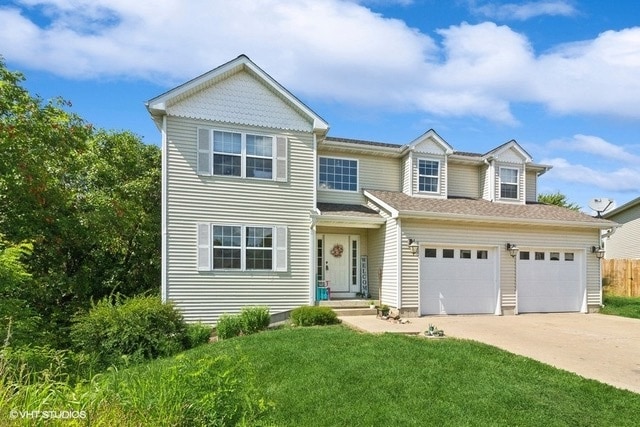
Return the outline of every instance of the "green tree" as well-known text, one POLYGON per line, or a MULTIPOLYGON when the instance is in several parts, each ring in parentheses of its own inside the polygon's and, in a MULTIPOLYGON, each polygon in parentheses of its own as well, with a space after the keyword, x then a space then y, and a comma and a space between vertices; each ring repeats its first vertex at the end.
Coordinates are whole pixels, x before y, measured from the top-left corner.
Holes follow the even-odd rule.
POLYGON ((558 191, 554 193, 543 193, 539 194, 537 200, 541 203, 560 206, 576 211, 579 211, 581 208, 578 204, 568 201, 567 197, 563 194, 558 191))
POLYGON ((158 291, 160 272, 160 151, 158 147, 143 144, 136 136, 128 132, 112 132, 97 130, 78 116, 67 111, 71 104, 59 99, 45 102, 41 98, 32 96, 20 85, 24 78, 21 74, 7 70, 0 57, 0 233, 10 242, 31 241, 34 250, 23 260, 31 277, 31 284, 23 295, 30 308, 40 315, 51 330, 68 327, 72 315, 79 310, 88 310, 92 300, 97 300, 116 291, 127 296, 158 291))

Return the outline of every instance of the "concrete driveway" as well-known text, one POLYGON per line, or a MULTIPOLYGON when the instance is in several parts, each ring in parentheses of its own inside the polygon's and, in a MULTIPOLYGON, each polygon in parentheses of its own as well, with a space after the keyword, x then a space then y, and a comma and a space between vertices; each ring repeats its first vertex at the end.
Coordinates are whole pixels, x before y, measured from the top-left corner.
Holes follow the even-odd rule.
POLYGON ((543 362, 556 367, 627 390, 640 393, 640 320, 596 314, 563 313, 559 314, 526 314, 514 316, 495 316, 489 315, 467 316, 430 316, 408 319, 410 323, 404 324, 394 323, 371 316, 359 316, 341 317, 344 323, 364 331, 375 333, 389 332, 415 334, 423 334, 430 323, 445 331, 446 336, 474 340, 543 362))

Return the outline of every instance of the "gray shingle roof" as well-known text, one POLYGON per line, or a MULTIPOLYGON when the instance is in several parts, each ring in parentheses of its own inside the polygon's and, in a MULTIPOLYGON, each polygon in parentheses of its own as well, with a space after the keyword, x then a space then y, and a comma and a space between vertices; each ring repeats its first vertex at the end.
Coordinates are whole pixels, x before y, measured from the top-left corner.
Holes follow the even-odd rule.
POLYGON ((443 199, 423 197, 413 197, 401 192, 395 192, 375 190, 367 190, 367 193, 378 199, 392 208, 400 212, 400 216, 427 216, 450 218, 462 217, 471 219, 476 216, 478 220, 500 219, 509 220, 515 222, 524 223, 528 222, 535 223, 543 222, 548 223, 557 223, 563 225, 607 228, 613 226, 614 222, 593 217, 583 213, 557 206, 538 203, 521 204, 494 202, 482 199, 460 198, 453 198, 443 199))
POLYGON ((367 207, 362 205, 327 203, 318 203, 317 206, 321 213, 321 215, 338 215, 342 216, 365 217, 373 217, 377 218, 380 217, 377 212, 367 207))

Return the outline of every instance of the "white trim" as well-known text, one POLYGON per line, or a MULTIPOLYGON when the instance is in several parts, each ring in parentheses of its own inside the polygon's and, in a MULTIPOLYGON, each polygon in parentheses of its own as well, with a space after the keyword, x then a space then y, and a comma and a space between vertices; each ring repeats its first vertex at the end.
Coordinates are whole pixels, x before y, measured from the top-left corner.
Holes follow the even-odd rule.
POLYGON ((397 245, 396 279, 397 287, 396 304, 396 308, 400 309, 402 306, 402 285, 403 251, 403 238, 401 218, 396 219, 397 235, 398 240, 397 245))
POLYGON ((167 226, 168 198, 168 152, 167 125, 167 120, 166 115, 162 117, 161 142, 162 146, 161 153, 161 297, 163 302, 167 302, 168 296, 168 237, 167 226))
MULTIPOLYGON (((509 201, 521 201, 521 183, 520 181, 522 172, 520 168, 516 167, 504 166, 499 166, 498 175, 498 182, 499 192, 497 195, 500 200, 509 201), (513 170, 517 172, 515 186, 516 184, 516 198, 506 197, 502 196, 502 170, 513 170)), ((514 185, 514 183, 510 182, 503 183, 509 185, 514 185)))
POLYGON ((319 155, 317 158, 317 187, 316 187, 318 191, 350 193, 352 194, 360 192, 360 160, 356 158, 343 157, 339 156, 335 156, 319 155), (350 161, 356 161, 356 190, 347 190, 328 188, 320 188, 320 159, 328 159, 350 161))
POLYGON ((396 218, 398 217, 400 212, 386 203, 380 199, 374 196, 370 193, 368 191, 364 190, 363 194, 372 201, 379 206, 384 208, 386 210, 391 214, 391 218, 396 218))
MULTIPOLYGON (((424 195, 440 195, 442 191, 442 161, 438 158, 423 156, 421 156, 416 159, 417 163, 415 170, 416 174, 416 193, 424 195), (428 191, 420 190, 420 177, 422 176, 420 173, 420 161, 431 162, 436 162, 438 166, 436 178, 437 178, 437 187, 436 191, 428 191)), ((427 178, 431 178, 435 176, 429 175, 423 175, 427 178)))

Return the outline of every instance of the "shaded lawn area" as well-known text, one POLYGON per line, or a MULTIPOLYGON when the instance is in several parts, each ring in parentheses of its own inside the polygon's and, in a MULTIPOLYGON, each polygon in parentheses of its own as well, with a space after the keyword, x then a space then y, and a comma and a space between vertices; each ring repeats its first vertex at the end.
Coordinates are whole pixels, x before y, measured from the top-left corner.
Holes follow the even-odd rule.
POLYGON ((637 425, 640 415, 640 394, 621 390, 479 343, 449 338, 432 340, 417 337, 361 334, 341 326, 303 328, 284 328, 232 339, 201 347, 182 355, 195 358, 225 354, 248 359, 255 370, 256 382, 262 394, 276 406, 266 421, 268 425, 291 426, 466 425, 506 425, 515 426, 566 425, 574 426, 637 425))
POLYGON ((640 297, 628 297, 604 295, 604 306, 600 311, 600 313, 625 317, 636 318, 640 318, 640 297))

